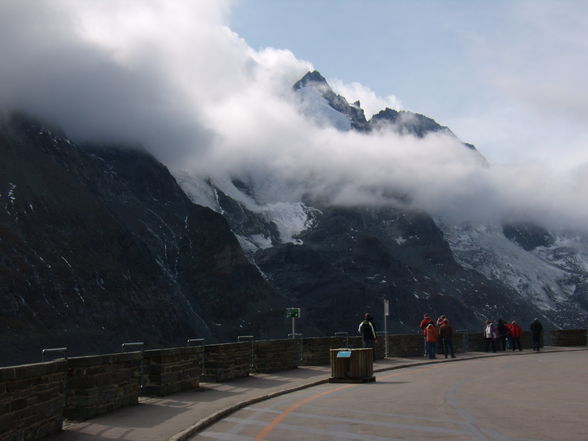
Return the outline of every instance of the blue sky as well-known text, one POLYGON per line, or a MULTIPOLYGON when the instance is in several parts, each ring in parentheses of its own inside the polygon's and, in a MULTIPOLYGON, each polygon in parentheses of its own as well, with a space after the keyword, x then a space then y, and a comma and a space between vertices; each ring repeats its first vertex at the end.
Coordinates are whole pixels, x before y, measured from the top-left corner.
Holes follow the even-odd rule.
POLYGON ((448 126, 463 140, 474 143, 493 162, 546 161, 557 167, 571 167, 588 159, 586 122, 588 111, 584 82, 588 69, 588 2, 579 1, 391 0, 239 0, 234 3, 230 16, 230 27, 254 49, 269 47, 291 50, 297 58, 309 61, 327 78, 360 83, 382 96, 395 95, 405 109, 425 114, 448 126))

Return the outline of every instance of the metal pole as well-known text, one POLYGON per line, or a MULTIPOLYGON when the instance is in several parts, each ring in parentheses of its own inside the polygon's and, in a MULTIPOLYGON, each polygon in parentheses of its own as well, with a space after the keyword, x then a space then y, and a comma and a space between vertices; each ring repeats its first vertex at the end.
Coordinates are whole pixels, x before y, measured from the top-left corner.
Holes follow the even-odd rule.
POLYGON ((238 336, 237 339, 238 342, 249 340, 251 341, 250 365, 250 372, 254 372, 255 368, 254 357, 254 343, 255 345, 254 336, 252 335, 244 335, 242 336, 238 336))
POLYGON ((199 344, 197 345, 201 348, 200 351, 200 357, 199 361, 200 373, 201 376, 204 376, 205 362, 205 346, 204 348, 205 339, 203 338, 189 338, 191 339, 187 339, 186 346, 193 346, 192 343, 199 344))
POLYGON ((335 332, 334 335, 335 337, 339 337, 344 336, 345 338, 345 342, 346 348, 349 348, 349 333, 347 332, 341 331, 343 332, 335 332))
POLYGON ((296 318, 292 317, 292 335, 293 337, 291 338, 295 338, 295 333, 296 335, 295 328, 295 319, 296 318))
POLYGON ((385 349, 385 358, 389 357, 388 356, 388 348, 387 329, 387 318, 389 314, 389 301, 386 299, 384 299, 384 329, 385 349))

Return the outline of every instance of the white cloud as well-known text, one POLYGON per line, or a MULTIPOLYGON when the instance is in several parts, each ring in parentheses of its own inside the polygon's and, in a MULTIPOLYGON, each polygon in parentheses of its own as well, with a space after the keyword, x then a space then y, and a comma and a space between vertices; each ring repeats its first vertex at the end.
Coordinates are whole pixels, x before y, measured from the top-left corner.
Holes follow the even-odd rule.
POLYGON ((357 82, 353 82, 348 84, 338 79, 334 79, 329 82, 335 92, 345 97, 351 103, 359 100, 368 120, 375 114, 388 107, 392 109, 399 110, 403 109, 403 105, 399 99, 393 95, 382 97, 377 96, 376 93, 369 88, 357 82))
MULTIPOLYGON (((291 85, 313 66, 286 50, 268 48, 256 52, 226 26, 230 2, 107 1, 57 0, 46 2, 16 0, 0 3, 0 48, 3 59, 0 69, 0 104, 4 107, 19 107, 56 121, 73 137, 130 141, 144 144, 174 170, 203 175, 254 177, 261 196, 269 203, 292 201, 309 194, 336 204, 390 204, 390 194, 409 195, 414 207, 451 217, 477 219, 495 219, 514 216, 527 216, 557 224, 587 227, 588 202, 582 190, 587 170, 578 168, 574 174, 559 174, 547 166, 532 165, 484 167, 478 155, 450 136, 436 133, 423 139, 386 132, 370 135, 319 127, 300 113, 291 85)), ((384 107, 402 107, 395 97, 379 98, 366 86, 333 81, 334 88, 351 102, 360 98, 368 116, 384 107)))

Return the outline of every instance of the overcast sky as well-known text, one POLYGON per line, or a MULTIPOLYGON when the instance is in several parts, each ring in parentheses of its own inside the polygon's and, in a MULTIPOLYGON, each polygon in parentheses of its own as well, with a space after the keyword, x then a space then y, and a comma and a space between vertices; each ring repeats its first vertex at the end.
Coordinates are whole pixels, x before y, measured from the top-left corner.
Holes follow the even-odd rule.
POLYGON ((310 61, 330 81, 358 82, 368 87, 381 97, 394 96, 402 108, 424 114, 451 128, 464 141, 474 143, 491 162, 515 162, 539 159, 562 168, 588 161, 588 95, 585 84, 588 73, 588 2, 559 0, 418 0, 237 0, 230 16, 230 27, 256 49, 267 47, 289 49, 299 58, 310 61))
POLYGON ((144 145, 177 175, 254 177, 271 204, 310 194, 338 204, 386 204, 390 194, 405 194, 416 208, 462 220, 532 219, 545 224, 588 229, 588 153, 586 148, 588 108, 584 86, 588 62, 588 2, 547 1, 278 0, 124 0, 0 0, 0 110, 24 110, 58 124, 75 140, 106 140, 144 145), (451 128, 461 140, 473 143, 492 165, 483 167, 478 157, 452 137, 437 134, 421 139, 389 132, 360 134, 322 126, 304 115, 291 86, 310 69, 318 69, 349 102, 360 99, 368 115, 386 106, 419 112, 451 128))

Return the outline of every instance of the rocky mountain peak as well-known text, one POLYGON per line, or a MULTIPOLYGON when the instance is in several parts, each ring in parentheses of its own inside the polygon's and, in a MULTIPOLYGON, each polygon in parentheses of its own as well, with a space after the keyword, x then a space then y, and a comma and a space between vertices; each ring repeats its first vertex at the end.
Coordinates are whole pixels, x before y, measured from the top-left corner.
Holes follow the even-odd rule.
POLYGON ((342 96, 334 92, 324 77, 319 72, 315 70, 304 75, 299 81, 294 84, 293 89, 299 93, 307 88, 312 89, 319 93, 329 106, 334 110, 345 116, 349 121, 349 128, 364 132, 369 131, 369 127, 363 111, 359 105, 359 100, 351 104, 342 96))

